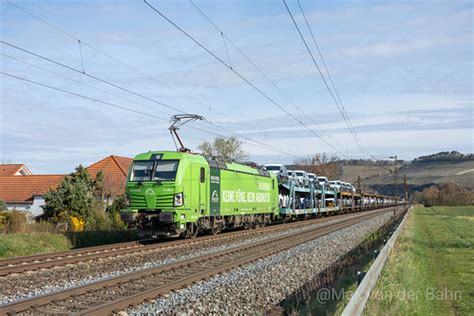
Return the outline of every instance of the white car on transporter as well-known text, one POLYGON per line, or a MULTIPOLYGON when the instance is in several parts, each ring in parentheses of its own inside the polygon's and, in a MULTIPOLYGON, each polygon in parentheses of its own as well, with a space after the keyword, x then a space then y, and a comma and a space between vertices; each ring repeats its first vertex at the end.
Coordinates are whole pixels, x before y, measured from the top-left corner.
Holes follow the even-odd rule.
POLYGON ((308 174, 309 182, 315 185, 316 186, 318 186, 318 183, 316 174, 312 173, 306 173, 308 174))
POLYGON ((266 170, 271 173, 275 174, 280 181, 283 182, 287 182, 289 178, 288 170, 287 169, 285 165, 281 164, 266 164, 262 167, 266 170))
POLYGON ((310 179, 307 172, 303 170, 295 170, 294 172, 299 185, 304 187, 309 186, 310 180, 310 179))
POLYGON ((340 191, 342 187, 342 182, 339 180, 331 180, 333 181, 329 181, 328 184, 329 188, 337 191, 340 191))
POLYGON ((317 181, 321 187, 325 187, 326 188, 328 184, 328 178, 323 176, 318 176, 317 179, 317 181))

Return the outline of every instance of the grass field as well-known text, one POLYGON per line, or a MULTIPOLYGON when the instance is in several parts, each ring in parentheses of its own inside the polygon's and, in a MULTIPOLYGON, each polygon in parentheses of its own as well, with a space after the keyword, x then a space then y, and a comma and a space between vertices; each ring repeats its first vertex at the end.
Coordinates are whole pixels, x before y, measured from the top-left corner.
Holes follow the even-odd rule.
POLYGON ((63 235, 46 232, 32 232, 28 233, 20 233, 4 235, 0 235, 0 258, 4 258, 37 254, 50 252, 68 250, 72 248, 71 243, 67 237, 63 235))
POLYGON ((365 315, 474 315, 474 207, 434 207, 430 208, 418 207, 413 209, 400 236, 372 293, 364 312, 365 315))
MULTIPOLYGON (((403 175, 406 175, 408 183, 412 185, 422 185, 430 183, 445 183, 453 181, 464 186, 474 188, 474 160, 469 160, 467 161, 438 161, 413 163, 403 167, 398 170, 399 182, 403 181, 403 175)), ((389 172, 383 173, 379 176, 373 176, 369 173, 367 173, 368 179, 363 179, 363 183, 367 185, 382 184, 393 184, 393 174, 389 172)), ((365 175, 364 170, 362 169, 356 169, 356 172, 360 172, 359 175, 365 175)), ((387 166, 388 169, 392 170, 394 166, 387 166)), ((346 167, 349 171, 350 167, 346 167)))

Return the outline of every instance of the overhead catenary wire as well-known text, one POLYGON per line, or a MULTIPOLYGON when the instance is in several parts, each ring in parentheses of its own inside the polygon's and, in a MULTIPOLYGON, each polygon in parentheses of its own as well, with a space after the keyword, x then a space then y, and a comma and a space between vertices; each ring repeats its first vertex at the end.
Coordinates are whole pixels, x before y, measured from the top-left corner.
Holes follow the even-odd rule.
MULTIPOLYGON (((183 114, 185 113, 175 107, 148 97, 144 95, 128 89, 113 83, 107 80, 92 75, 88 73, 84 73, 83 75, 113 87, 127 92, 134 95, 163 106, 176 111, 183 114)), ((82 72, 78 69, 52 59, 33 52, 24 48, 15 45, 4 41, 0 39, 0 43, 11 47, 52 63, 78 73, 82 74, 82 72)), ((241 134, 233 131, 218 124, 214 123, 207 122, 207 123, 227 132, 237 135, 249 141, 252 141, 258 144, 277 152, 297 158, 297 156, 289 154, 279 149, 274 148, 264 144, 264 143, 241 134)), ((225 138, 226 136, 219 135, 225 138)))
POLYGON ((91 73, 84 73, 79 69, 65 64, 53 59, 44 56, 27 49, 18 46, 2 40, 0 40, 0 44, 1 43, 8 46, 23 52, 57 65, 67 69, 74 72, 78 73, 105 84, 134 95, 138 97, 142 98, 159 105, 173 110, 181 113, 185 113, 180 110, 174 107, 160 101, 155 100, 134 91, 128 89, 116 84, 109 81, 90 74, 91 73))
MULTIPOLYGON (((115 57, 108 53, 82 40, 78 37, 53 24, 42 18, 36 15, 22 7, 8 0, 6 2, 20 10, 26 14, 43 23, 54 29, 64 35, 78 42, 80 46, 85 46, 94 51, 106 57, 136 73, 140 74, 150 80, 155 82, 164 87, 173 91, 178 94, 199 105, 207 109, 212 107, 207 104, 202 102, 194 97, 190 95, 185 93, 178 89, 169 85, 162 81, 157 79, 154 77, 127 63, 120 59, 115 57)), ((215 112, 222 116, 232 120, 235 119, 227 114, 218 110, 213 108, 214 112, 215 112)), ((81 61, 82 59, 82 49, 81 51, 81 61)))
POLYGON ((6 54, 0 52, 0 56, 2 56, 18 62, 40 70, 55 76, 71 81, 75 83, 101 92, 126 101, 132 103, 136 104, 145 108, 170 116, 172 113, 165 112, 155 108, 139 102, 126 98, 117 94, 112 93, 108 91, 97 87, 69 77, 63 75, 47 69, 39 66, 6 54))
POLYGON ((286 0, 282 0, 284 5, 285 6, 290 17, 299 35, 303 42, 306 49, 310 56, 312 61, 316 68, 320 76, 323 81, 325 86, 329 92, 332 99, 336 105, 340 113, 356 143, 363 155, 366 156, 363 150, 359 145, 354 134, 351 129, 348 121, 343 111, 327 81, 313 54, 298 25, 291 11, 286 2, 286 0))
MULTIPOLYGON (((183 112, 162 102, 156 101, 142 95, 134 92, 125 88, 121 88, 117 85, 86 73, 84 69, 84 63, 82 53, 82 44, 129 69, 167 88, 192 101, 202 106, 207 110, 211 110, 231 120, 236 119, 214 108, 207 104, 203 103, 195 98, 147 74, 125 62, 109 54, 90 44, 83 41, 78 37, 62 29, 16 4, 8 0, 5 1, 28 15, 47 25, 66 36, 78 42, 80 50, 81 58, 82 71, 58 62, 53 61, 53 60, 25 50, 25 52, 32 54, 35 56, 56 64, 60 66, 65 67, 72 71, 79 72, 93 79, 101 81, 101 82, 135 95, 150 101, 169 108, 181 113, 183 112)), ((210 121, 211 122, 205 121, 209 124, 223 130, 228 131, 240 137, 245 137, 247 140, 256 142, 253 139, 236 132, 231 131, 214 122, 210 121)), ((250 126, 243 122, 238 123, 253 129, 256 126, 250 126)), ((19 47, 2 41, 5 44, 21 50, 19 47)), ((256 133, 262 133, 257 131, 256 131, 256 133)), ((230 64, 230 56, 229 59, 230 64)))
POLYGON ((78 97, 91 101, 98 103, 104 104, 112 107, 124 110, 138 114, 143 115, 164 121, 168 121, 168 119, 160 117, 144 112, 129 108, 95 98, 87 96, 67 90, 36 81, 12 74, 1 71, 0 70, 0 74, 35 85, 40 86, 61 92, 78 97))
MULTIPOLYGON (((217 32, 235 48, 264 78, 267 81, 289 102, 298 109, 301 107, 289 97, 288 94, 283 91, 258 65, 230 38, 223 31, 193 0, 188 0, 192 5, 203 17, 206 20, 215 28, 217 32)), ((312 117, 300 109, 301 112, 316 126, 319 133, 324 133, 326 137, 330 139, 339 146, 344 148, 344 146, 334 139, 330 134, 326 132, 314 121, 312 117)))
POLYGON ((274 105, 281 109, 283 111, 301 125, 311 133, 320 139, 332 148, 336 150, 340 155, 347 156, 332 145, 332 144, 328 142, 319 135, 317 134, 307 126, 293 114, 287 110, 281 105, 254 84, 234 68, 229 67, 229 65, 221 58, 214 53, 208 48, 188 33, 169 18, 157 9, 146 0, 143 0, 145 4, 149 6, 153 11, 159 15, 174 27, 191 40, 200 47, 206 52, 231 71, 253 89, 274 105))
POLYGON ((335 93, 344 114, 348 121, 350 128, 355 136, 357 142, 360 148, 365 154, 366 158, 370 157, 369 156, 366 151, 353 125, 349 116, 346 111, 343 103, 337 88, 335 84, 326 62, 324 58, 319 45, 316 40, 316 38, 313 32, 305 13, 300 0, 296 0, 301 13, 305 21, 305 23, 310 34, 313 42, 321 59, 322 63, 327 74, 332 87, 335 93))
MULTIPOLYGON (((57 87, 34 80, 1 71, 0 70, 0 74, 12 78, 35 85, 50 89, 67 94, 91 101, 97 103, 103 104, 112 107, 148 117, 162 121, 169 122, 169 118, 164 118, 151 114, 133 109, 113 103, 95 98, 61 88, 57 87)), ((189 126, 189 128, 203 132, 209 134, 220 137, 226 138, 226 136, 198 127, 194 126, 189 126)), ((280 153, 293 157, 297 157, 296 156, 280 151, 280 153)), ((256 145, 248 143, 251 145, 256 146, 256 145)), ((252 139, 246 138, 250 140, 252 139)), ((260 143, 264 145, 266 144, 260 143)))

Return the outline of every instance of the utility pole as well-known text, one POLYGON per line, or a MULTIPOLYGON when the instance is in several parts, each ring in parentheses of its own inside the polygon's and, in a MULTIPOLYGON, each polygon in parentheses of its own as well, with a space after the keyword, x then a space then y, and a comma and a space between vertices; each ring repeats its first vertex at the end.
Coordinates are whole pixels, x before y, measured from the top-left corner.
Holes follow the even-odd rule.
POLYGON ((398 183, 397 174, 397 168, 396 164, 398 156, 396 155, 392 156, 389 157, 394 160, 394 168, 393 172, 394 178, 394 192, 396 195, 397 189, 397 181, 398 183))
POLYGON ((361 190, 361 179, 360 174, 357 179, 357 188, 360 192, 361 190))
POLYGON ((404 174, 404 197, 405 201, 408 201, 408 186, 406 174, 404 174))

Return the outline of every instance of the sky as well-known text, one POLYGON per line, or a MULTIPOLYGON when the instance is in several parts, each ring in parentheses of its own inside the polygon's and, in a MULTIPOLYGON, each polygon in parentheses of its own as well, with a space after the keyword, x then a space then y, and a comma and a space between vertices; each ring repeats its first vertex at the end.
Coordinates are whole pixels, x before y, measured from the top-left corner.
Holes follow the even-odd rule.
MULTIPOLYGON (((282 1, 212 1, 194 0, 194 4, 224 33, 225 39, 200 13, 190 1, 147 1, 228 65, 222 64, 141 1, 39 1, 1 0, 0 35, 0 163, 25 163, 33 173, 68 173, 80 164, 87 165, 112 154, 130 157, 149 150, 176 150, 168 130, 170 116, 182 112, 202 115, 207 120, 183 126, 179 132, 188 148, 196 150, 198 145, 219 135, 238 137, 254 162, 290 163, 299 157, 323 152, 335 154, 341 158, 387 157, 394 155, 407 160, 418 156, 446 150, 473 152, 473 1, 300 1, 339 96, 363 149, 359 149, 302 41, 282 1), (271 82, 267 81, 238 51, 245 53, 271 82), (47 85, 42 86, 16 78, 11 75, 47 85)), ((330 82, 296 1, 288 0, 287 3, 330 87, 330 82)))

